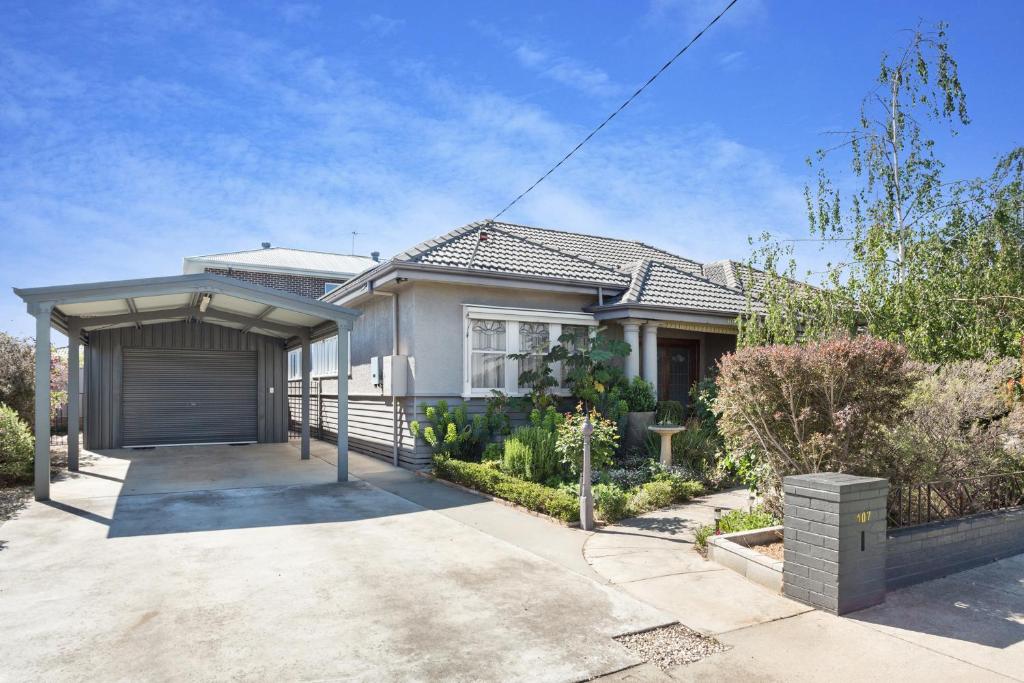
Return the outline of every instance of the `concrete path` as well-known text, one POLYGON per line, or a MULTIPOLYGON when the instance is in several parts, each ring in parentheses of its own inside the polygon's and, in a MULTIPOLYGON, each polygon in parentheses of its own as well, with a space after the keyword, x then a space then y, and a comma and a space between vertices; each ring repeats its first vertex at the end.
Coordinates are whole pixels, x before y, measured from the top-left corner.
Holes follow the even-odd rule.
POLYGON ((778 595, 700 557, 693 548, 694 529, 713 520, 713 507, 745 507, 745 492, 724 492, 675 508, 659 511, 598 530, 585 544, 584 555, 593 570, 628 593, 673 614, 682 623, 718 639, 731 649, 666 673, 648 664, 607 676, 608 681, 734 681, 738 680, 791 681, 853 680, 860 681, 987 681, 1024 680, 1024 555, 889 594, 885 604, 842 618, 816 611, 778 595))
POLYGON ((254 447, 165 449, 132 453, 120 451, 92 456, 82 473, 53 484, 54 502, 32 504, 0 528, 6 547, 0 554, 0 680, 490 680, 577 681, 633 666, 639 661, 611 638, 615 635, 667 623, 673 617, 612 587, 587 579, 542 555, 563 556, 562 547, 536 553, 529 549, 575 539, 577 554, 586 535, 420 478, 353 454, 354 482, 334 484, 334 468, 323 460, 298 461, 296 448, 283 444, 254 447), (406 498, 381 488, 404 491, 406 498))

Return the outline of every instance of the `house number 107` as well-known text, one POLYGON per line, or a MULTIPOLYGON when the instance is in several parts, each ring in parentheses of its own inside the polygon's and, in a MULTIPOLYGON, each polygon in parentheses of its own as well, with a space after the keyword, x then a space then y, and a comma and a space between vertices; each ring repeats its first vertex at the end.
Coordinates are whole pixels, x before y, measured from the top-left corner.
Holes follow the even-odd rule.
POLYGON ((871 510, 857 513, 856 518, 859 523, 863 524, 868 522, 871 518, 871 510))

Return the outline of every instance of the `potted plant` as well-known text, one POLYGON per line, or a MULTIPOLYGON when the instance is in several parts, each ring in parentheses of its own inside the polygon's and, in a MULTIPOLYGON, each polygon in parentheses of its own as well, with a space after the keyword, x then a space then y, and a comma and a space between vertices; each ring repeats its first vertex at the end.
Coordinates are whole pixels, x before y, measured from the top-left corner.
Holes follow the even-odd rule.
POLYGON ((625 439, 625 445, 630 448, 643 446, 648 433, 648 427, 654 423, 656 414, 657 402, 652 385, 640 377, 634 377, 626 387, 625 400, 628 405, 627 424, 625 439))

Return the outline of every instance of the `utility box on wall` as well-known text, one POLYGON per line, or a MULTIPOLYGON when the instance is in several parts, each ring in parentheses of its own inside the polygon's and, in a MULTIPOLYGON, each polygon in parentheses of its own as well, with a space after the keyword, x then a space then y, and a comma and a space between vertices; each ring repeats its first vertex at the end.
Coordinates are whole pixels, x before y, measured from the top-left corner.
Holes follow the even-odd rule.
POLYGON ((390 355, 381 357, 372 357, 370 360, 371 378, 375 386, 381 389, 382 395, 399 397, 407 395, 408 357, 404 355, 390 355))

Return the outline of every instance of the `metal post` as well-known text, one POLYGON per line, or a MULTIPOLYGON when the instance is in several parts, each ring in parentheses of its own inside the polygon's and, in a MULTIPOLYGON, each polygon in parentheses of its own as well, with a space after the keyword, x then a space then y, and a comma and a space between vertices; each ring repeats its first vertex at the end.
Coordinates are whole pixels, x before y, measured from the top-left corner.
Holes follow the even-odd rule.
POLYGON ((342 482, 348 481, 348 426, 347 422, 348 412, 348 345, 347 341, 348 329, 338 322, 337 329, 338 334, 337 353, 338 358, 337 371, 337 481, 342 482))
POLYGON ((583 457, 580 492, 580 522, 581 528, 588 531, 594 529, 594 511, 591 487, 591 438, 593 431, 593 426, 588 412, 582 427, 583 443, 583 457))
POLYGON ((305 460, 310 458, 310 385, 311 361, 311 347, 309 335, 304 335, 301 340, 301 433, 300 458, 305 460))
POLYGON ((68 341, 68 409, 67 413, 68 419, 67 431, 68 447, 67 467, 69 471, 79 471, 79 431, 80 411, 79 360, 79 344, 80 328, 76 321, 72 321, 69 326, 68 341))
POLYGON ((35 449, 34 472, 34 494, 36 500, 44 501, 50 499, 50 389, 51 361, 50 327, 53 303, 32 305, 29 309, 36 319, 35 378, 35 449))

